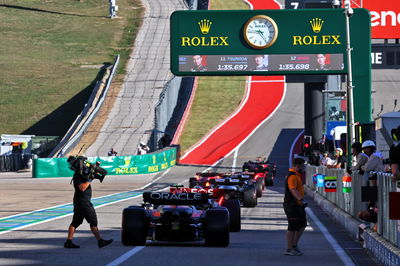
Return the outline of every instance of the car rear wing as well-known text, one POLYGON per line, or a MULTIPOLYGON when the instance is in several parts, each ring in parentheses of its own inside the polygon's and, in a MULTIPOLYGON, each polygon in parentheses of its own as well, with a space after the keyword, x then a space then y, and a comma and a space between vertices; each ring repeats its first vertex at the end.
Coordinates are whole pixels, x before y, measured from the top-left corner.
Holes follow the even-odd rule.
POLYGON ((209 195, 205 193, 181 193, 161 192, 143 192, 143 200, 145 203, 149 203, 157 205, 195 205, 206 204, 208 203, 209 195))
POLYGON ((225 195, 227 191, 225 189, 209 188, 186 188, 182 187, 180 188, 170 187, 170 192, 173 193, 203 193, 208 194, 209 198, 214 199, 220 198, 220 197, 225 195))

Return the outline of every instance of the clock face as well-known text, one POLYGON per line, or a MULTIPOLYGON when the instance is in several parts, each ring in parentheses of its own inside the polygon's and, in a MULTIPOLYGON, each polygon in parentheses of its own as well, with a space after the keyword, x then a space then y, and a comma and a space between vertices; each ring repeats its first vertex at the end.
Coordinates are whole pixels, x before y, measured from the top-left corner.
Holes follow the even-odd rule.
POLYGON ((270 17, 262 15, 257 15, 257 16, 250 18, 246 24, 244 28, 244 37, 247 43, 252 47, 258 49, 264 49, 270 47, 276 40, 278 34, 278 30, 276 24, 270 17))

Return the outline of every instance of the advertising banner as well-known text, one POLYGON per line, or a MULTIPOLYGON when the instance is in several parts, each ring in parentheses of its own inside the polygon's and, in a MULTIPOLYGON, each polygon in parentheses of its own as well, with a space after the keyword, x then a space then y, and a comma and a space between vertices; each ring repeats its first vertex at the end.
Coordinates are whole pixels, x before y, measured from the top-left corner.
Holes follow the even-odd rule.
MULTIPOLYGON (((167 169, 176 164, 176 148, 172 148, 158 153, 154 153, 142 155, 122 156, 98 157, 88 157, 88 161, 93 162, 99 161, 101 165, 108 173, 108 175, 123 175, 146 174, 157 172, 167 169)), ((40 158, 33 160, 33 168, 32 177, 35 178, 62 177, 73 177, 73 171, 69 169, 69 165, 66 158, 40 158)))
POLYGON ((362 0, 362 7, 369 10, 371 15, 371 21, 372 39, 396 39, 400 38, 400 1, 396 0, 387 0, 383 1, 371 0, 362 0))

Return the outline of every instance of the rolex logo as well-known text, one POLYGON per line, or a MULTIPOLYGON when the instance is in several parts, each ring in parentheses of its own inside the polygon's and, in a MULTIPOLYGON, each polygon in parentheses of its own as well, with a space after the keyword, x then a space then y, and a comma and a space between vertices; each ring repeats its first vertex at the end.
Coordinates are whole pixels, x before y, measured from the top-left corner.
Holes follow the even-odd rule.
POLYGON ((132 160, 128 157, 126 157, 124 161, 125 161, 125 165, 130 165, 131 161, 132 160))
POLYGON ((313 32, 318 33, 321 31, 322 27, 322 26, 324 22, 322 19, 318 18, 315 18, 310 21, 310 22, 313 32))
POLYGON ((202 34, 208 34, 209 31, 211 27, 212 23, 211 21, 206 19, 203 19, 198 22, 200 30, 202 34))

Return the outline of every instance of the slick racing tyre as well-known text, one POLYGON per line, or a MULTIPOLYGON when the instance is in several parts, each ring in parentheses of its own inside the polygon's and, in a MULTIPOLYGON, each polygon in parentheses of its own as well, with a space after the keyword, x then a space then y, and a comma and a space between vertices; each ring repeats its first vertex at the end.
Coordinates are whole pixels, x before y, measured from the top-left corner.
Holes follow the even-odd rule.
POLYGON ((243 192, 243 206, 246 207, 255 207, 257 204, 257 200, 256 189, 254 186, 250 186, 248 189, 243 192))
POLYGON ((272 186, 274 185, 273 176, 271 173, 268 173, 265 177, 265 185, 268 186, 272 186))
POLYGON ((205 222, 204 237, 206 246, 217 247, 225 247, 229 245, 229 213, 227 209, 219 207, 220 208, 215 208, 207 210, 205 216, 205 222))
POLYGON ((240 204, 239 200, 235 199, 228 199, 224 201, 223 202, 222 206, 227 208, 229 212, 230 227, 230 231, 233 232, 239 232, 241 229, 241 217, 240 204))
POLYGON ((260 179, 257 179, 257 181, 255 185, 256 187, 256 195, 257 197, 261 197, 262 196, 263 186, 264 181, 261 177, 260 179))
POLYGON ((123 245, 132 246, 145 245, 146 241, 147 231, 146 216, 144 208, 135 206, 131 206, 123 210, 122 223, 121 238, 123 245))

